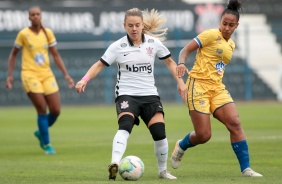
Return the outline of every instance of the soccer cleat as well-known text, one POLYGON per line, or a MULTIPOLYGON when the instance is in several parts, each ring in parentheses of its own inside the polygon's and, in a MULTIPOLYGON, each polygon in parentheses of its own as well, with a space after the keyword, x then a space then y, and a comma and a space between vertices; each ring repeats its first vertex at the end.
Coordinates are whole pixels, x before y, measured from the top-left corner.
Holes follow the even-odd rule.
POLYGON ((116 163, 112 163, 108 166, 109 176, 109 180, 115 180, 118 172, 118 164, 116 163))
POLYGON ((51 144, 47 144, 49 145, 45 145, 44 148, 46 154, 48 155, 52 155, 56 153, 54 149, 51 144))
POLYGON ((39 140, 40 147, 44 150, 45 150, 44 147, 43 141, 40 133, 39 130, 36 130, 34 133, 35 137, 39 140))
POLYGON ((250 168, 246 168, 246 169, 242 171, 242 176, 247 177, 261 177, 264 176, 254 171, 250 168))
POLYGON ((185 151, 180 148, 179 143, 182 140, 178 140, 175 145, 174 151, 173 152, 171 156, 171 166, 175 169, 177 169, 179 166, 181 162, 181 160, 185 152, 185 151))
POLYGON ((168 179, 170 179, 173 180, 178 178, 172 175, 166 170, 163 171, 159 173, 159 178, 168 179))

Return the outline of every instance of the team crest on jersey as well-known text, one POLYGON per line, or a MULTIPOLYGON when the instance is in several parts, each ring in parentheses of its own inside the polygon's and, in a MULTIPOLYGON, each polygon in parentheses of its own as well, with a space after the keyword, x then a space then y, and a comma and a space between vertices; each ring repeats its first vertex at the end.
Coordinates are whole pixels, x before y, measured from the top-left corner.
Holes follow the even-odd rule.
POLYGON ((155 41, 153 39, 149 39, 148 42, 149 43, 153 43, 155 41))
POLYGON ((222 55, 223 51, 222 49, 216 49, 216 54, 220 56, 222 55))
POLYGON ((200 100, 199 103, 199 105, 203 106, 205 104, 205 100, 200 100))
POLYGON ((223 61, 219 61, 221 62, 216 63, 215 68, 216 66, 217 72, 220 76, 221 75, 222 75, 225 68, 226 64, 223 63, 223 61))
POLYGON ((120 46, 123 48, 127 46, 127 44, 126 43, 122 43, 120 46))
POLYGON ((129 107, 128 101, 124 101, 119 105, 121 105, 121 109, 125 109, 129 107))
POLYGON ((146 47, 147 53, 147 55, 151 57, 153 56, 153 48, 149 47, 147 49, 146 47))

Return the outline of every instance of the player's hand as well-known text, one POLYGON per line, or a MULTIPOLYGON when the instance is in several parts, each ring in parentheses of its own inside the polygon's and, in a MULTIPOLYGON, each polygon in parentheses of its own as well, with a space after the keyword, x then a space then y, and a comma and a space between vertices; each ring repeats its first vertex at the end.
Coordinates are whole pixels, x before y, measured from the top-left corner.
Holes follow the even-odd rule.
POLYGON ((74 82, 72 78, 68 75, 67 76, 66 74, 65 79, 69 84, 69 88, 73 88, 74 86, 74 82))
POLYGON ((179 78, 183 77, 187 72, 187 75, 189 71, 186 67, 185 64, 178 64, 176 68, 176 73, 179 78))
POLYGON ((76 83, 75 88, 78 93, 85 92, 85 88, 87 84, 87 81, 86 81, 82 79, 81 81, 80 79, 80 81, 76 83))
POLYGON ((6 88, 10 90, 11 89, 13 88, 13 84, 12 86, 13 80, 13 76, 8 76, 6 80, 6 88))
POLYGON ((183 102, 187 103, 188 91, 187 87, 184 82, 180 82, 182 83, 178 83, 177 88, 179 95, 183 101, 183 102))

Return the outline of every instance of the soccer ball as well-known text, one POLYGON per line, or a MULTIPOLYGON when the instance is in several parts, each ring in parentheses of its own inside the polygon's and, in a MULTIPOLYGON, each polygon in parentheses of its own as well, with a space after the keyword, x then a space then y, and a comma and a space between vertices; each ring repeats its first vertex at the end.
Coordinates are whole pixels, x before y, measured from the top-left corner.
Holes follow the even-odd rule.
POLYGON ((119 166, 119 173, 121 177, 125 180, 127 180, 134 181, 139 179, 143 176, 144 170, 144 164, 142 160, 139 157, 135 156, 127 156, 120 161, 119 166))

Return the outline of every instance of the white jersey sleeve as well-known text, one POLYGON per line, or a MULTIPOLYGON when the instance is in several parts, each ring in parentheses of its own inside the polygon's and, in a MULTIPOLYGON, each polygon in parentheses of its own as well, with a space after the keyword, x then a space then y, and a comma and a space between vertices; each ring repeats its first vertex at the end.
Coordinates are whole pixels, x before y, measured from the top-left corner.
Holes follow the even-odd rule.
POLYGON ((119 53, 118 52, 117 45, 117 41, 113 43, 107 48, 107 49, 104 54, 101 58, 100 60, 107 66, 109 66, 115 62, 117 58, 119 53))

